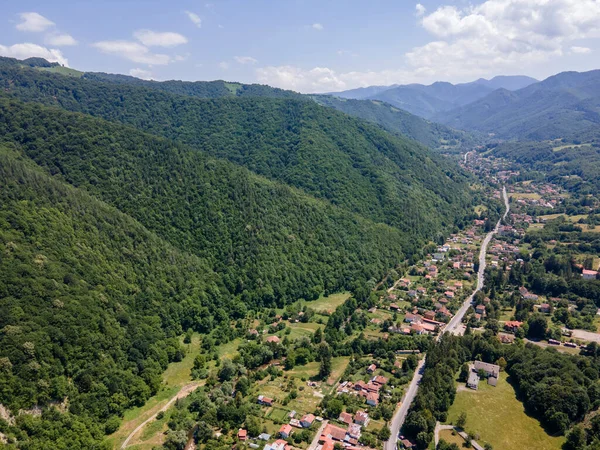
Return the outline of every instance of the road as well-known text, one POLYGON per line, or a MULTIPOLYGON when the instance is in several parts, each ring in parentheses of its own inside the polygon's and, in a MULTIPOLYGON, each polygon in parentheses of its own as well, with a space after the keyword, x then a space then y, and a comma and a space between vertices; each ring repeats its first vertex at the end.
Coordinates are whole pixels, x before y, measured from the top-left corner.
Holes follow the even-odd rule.
MULTIPOLYGON (((475 294, 483 288, 486 263, 487 248, 492 238, 498 231, 502 221, 508 215, 510 208, 506 188, 503 187, 503 195, 505 206, 505 212, 501 220, 499 219, 493 230, 487 234, 482 243, 479 256, 479 267, 476 287, 472 294, 467 298, 456 314, 444 328, 436 339, 439 340, 444 333, 451 332, 461 323, 466 312, 471 305, 475 294)), ((403 398, 401 406, 395 413, 390 426, 391 436, 389 440, 384 443, 384 450, 396 450, 399 432, 403 424, 410 406, 416 395, 420 381, 421 381, 423 368, 426 359, 426 355, 420 362, 408 388, 403 398)))
POLYGON ((321 436, 325 427, 327 426, 328 422, 327 420, 324 420, 321 425, 314 437, 309 447, 308 446, 308 450, 315 450, 318 448, 319 444, 319 439, 321 436))
POLYGON ((167 410, 174 402, 181 398, 187 397, 190 394, 203 383, 194 382, 185 386, 173 397, 158 411, 142 423, 131 432, 120 447, 121 449, 125 449, 129 444, 129 443, 134 436, 150 422, 154 420, 159 412, 163 412, 167 410))

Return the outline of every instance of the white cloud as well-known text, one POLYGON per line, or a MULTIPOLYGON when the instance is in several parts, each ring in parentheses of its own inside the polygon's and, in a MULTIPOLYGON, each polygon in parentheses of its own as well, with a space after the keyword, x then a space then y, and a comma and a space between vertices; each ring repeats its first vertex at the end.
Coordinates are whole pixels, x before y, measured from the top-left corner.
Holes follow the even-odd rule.
POLYGON ((401 82, 405 83, 418 81, 416 75, 403 70, 393 70, 358 72, 337 72, 331 68, 317 67, 307 70, 294 66, 273 66, 258 68, 256 72, 257 82, 305 93, 328 92, 343 90, 356 87, 375 85, 388 85, 401 82))
POLYGON ((418 3, 417 3, 415 7, 416 11, 416 15, 419 17, 424 15, 426 11, 426 9, 422 4, 418 3))
POLYGON ((77 41, 70 35, 65 33, 63 34, 50 34, 46 36, 45 41, 48 45, 59 46, 72 46, 77 45, 77 41))
POLYGON ((243 65, 248 64, 255 64, 258 62, 255 58, 248 56, 235 56, 234 58, 236 62, 243 65))
POLYGON ((55 25, 53 22, 36 12, 27 12, 19 14, 22 21, 16 25, 16 28, 21 31, 36 32, 42 32, 51 27, 55 25))
POLYGON ((143 44, 150 47, 154 46, 165 47, 172 47, 187 43, 188 41, 186 37, 178 33, 172 32, 157 32, 146 29, 135 31, 134 37, 143 44))
POLYGON ((0 55, 2 56, 20 59, 25 59, 31 57, 40 57, 52 62, 57 62, 65 66, 68 66, 68 60, 59 49, 49 49, 33 43, 21 43, 8 46, 0 45, 0 55))
POLYGON ((312 29, 319 31, 321 31, 325 28, 324 27, 321 23, 315 23, 311 25, 312 29))
POLYGON ((570 49, 571 52, 577 54, 588 54, 592 52, 592 49, 588 48, 589 47, 572 46, 570 49))
POLYGON ((426 16, 424 13, 420 22, 425 29, 438 39, 416 48, 406 54, 407 61, 417 73, 426 76, 479 76, 503 70, 524 68, 565 54, 569 43, 577 39, 600 37, 600 2, 595 0, 488 0, 478 5, 461 8, 454 6, 442 6, 426 16))
POLYGON ((220 62, 219 65, 218 65, 220 69, 225 70, 229 69, 230 66, 228 62, 224 61, 220 62))
POLYGON ((154 54, 145 46, 137 42, 118 40, 113 41, 100 41, 91 45, 106 54, 112 54, 117 55, 134 62, 143 64, 156 65, 166 65, 172 60, 168 55, 162 54, 154 54))
POLYGON ((150 71, 143 69, 139 68, 135 68, 128 71, 131 76, 146 80, 152 80, 153 78, 152 74, 150 71))
POLYGON ((189 11, 185 11, 185 13, 192 22, 199 28, 201 28, 202 23, 202 19, 195 13, 189 11))

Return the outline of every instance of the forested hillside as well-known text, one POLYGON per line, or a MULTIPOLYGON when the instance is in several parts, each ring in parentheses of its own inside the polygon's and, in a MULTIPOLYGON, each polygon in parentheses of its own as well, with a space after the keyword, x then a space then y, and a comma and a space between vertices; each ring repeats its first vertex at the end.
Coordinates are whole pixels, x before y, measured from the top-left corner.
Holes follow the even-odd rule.
POLYGON ((20 416, 13 428, 0 419, 0 431, 21 441, 25 448, 40 449, 52 447, 57 449, 92 448, 104 437, 104 425, 131 406, 140 405, 157 390, 167 363, 182 358, 178 336, 187 326, 199 329, 226 324, 232 299, 204 260, 179 251, 118 210, 43 173, 21 155, 14 146, 3 145, 0 153, 0 403, 16 414, 19 409, 66 402, 70 414, 49 413, 39 418, 20 416))
POLYGON ((568 137, 577 132, 583 132, 600 123, 600 71, 581 72, 565 72, 513 92, 500 89, 474 102, 451 111, 436 115, 433 119, 452 127, 495 134, 499 138, 513 140, 544 140, 568 137))
POLYGON ((455 130, 440 124, 428 121, 420 117, 386 103, 376 100, 361 100, 347 99, 324 95, 313 95, 312 98, 319 104, 336 109, 354 117, 360 118, 379 125, 390 132, 404 135, 433 149, 437 149, 445 153, 460 152, 475 145, 480 141, 473 135, 463 131, 455 130))
POLYGON ((204 100, 135 87, 81 80, 24 68, 3 66, 0 75, 0 82, 6 93, 28 101, 38 101, 128 124, 145 131, 187 144, 220 158, 225 158, 267 177, 299 188, 308 193, 378 222, 383 222, 422 237, 430 236, 442 226, 451 226, 468 200, 465 178, 454 164, 407 139, 392 136, 376 127, 308 101, 264 98, 227 98, 204 100))

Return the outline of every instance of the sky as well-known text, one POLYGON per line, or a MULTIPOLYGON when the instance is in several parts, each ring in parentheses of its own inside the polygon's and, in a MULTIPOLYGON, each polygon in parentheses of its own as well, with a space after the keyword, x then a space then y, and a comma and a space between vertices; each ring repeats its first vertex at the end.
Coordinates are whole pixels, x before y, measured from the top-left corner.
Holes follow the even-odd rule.
POLYGON ((0 21, 0 55, 22 59, 36 55, 79 70, 127 74, 141 78, 159 80, 178 79, 191 81, 223 79, 248 83, 260 83, 303 92, 331 92, 372 85, 419 83, 427 84, 436 81, 464 82, 501 75, 528 75, 540 79, 567 70, 585 71, 598 68, 600 44, 600 0, 360 0, 209 0, 205 1, 127 0, 76 1, 68 0, 20 0, 4 2, 0 21))

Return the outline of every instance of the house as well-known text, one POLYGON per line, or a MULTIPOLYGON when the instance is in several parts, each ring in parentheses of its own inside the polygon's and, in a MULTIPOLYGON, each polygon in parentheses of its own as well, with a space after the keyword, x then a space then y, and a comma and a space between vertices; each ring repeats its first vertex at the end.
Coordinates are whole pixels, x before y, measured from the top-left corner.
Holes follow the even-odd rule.
POLYGON ((420 315, 416 314, 407 313, 405 316, 404 321, 409 323, 418 322, 423 319, 422 318, 420 315))
POLYGON ((506 321, 504 325, 504 328, 508 331, 516 332, 516 330, 522 326, 523 322, 517 321, 506 321))
POLYGON ((355 439, 359 439, 361 435, 361 426, 357 424, 350 424, 347 429, 346 433, 350 438, 355 439))
POLYGON ((259 395, 258 398, 258 403, 265 406, 272 406, 273 404, 273 399, 262 395, 259 395))
POLYGON ((367 412, 359 410, 360 411, 357 411, 354 417, 354 422, 359 425, 362 426, 367 426, 370 420, 367 412))
POLYGON ((259 440, 268 441, 271 439, 271 435, 266 433, 261 433, 258 437, 259 440))
POLYGON ((287 424, 283 424, 285 425, 282 425, 279 431, 279 435, 282 439, 286 439, 290 436, 292 432, 292 428, 291 425, 287 424))
POLYGON ((488 377, 493 377, 498 378, 499 376, 500 368, 498 365, 487 363, 480 361, 475 361, 474 364, 474 370, 478 372, 478 371, 483 370, 488 377))
POLYGON ((280 338, 277 336, 268 336, 266 340, 267 343, 278 343, 280 342, 280 338))
POLYGON ((339 417, 338 420, 345 423, 349 425, 349 424, 353 423, 353 418, 351 414, 347 412, 342 412, 339 417))
POLYGON ((593 280, 597 279, 598 275, 598 272, 593 270, 583 269, 582 274, 583 279, 586 280, 593 280))
POLYGON ((271 444, 266 444, 263 450, 285 450, 287 445, 287 442, 283 440, 280 439, 271 444))
POLYGON ((237 436, 240 441, 246 441, 248 437, 247 434, 247 430, 241 429, 241 427, 238 431, 237 436))
POLYGON ((321 439, 325 441, 329 439, 329 440, 342 441, 346 438, 346 430, 340 427, 331 424, 327 424, 322 433, 321 439))
POLYGON ((471 389, 476 390, 478 389, 479 377, 477 373, 472 370, 469 373, 468 379, 466 385, 471 389))
POLYGON ((477 305, 475 309, 476 313, 482 315, 482 317, 485 313, 486 308, 485 305, 477 305))
POLYGON ((374 364, 372 364, 368 366, 367 371, 369 373, 373 373, 377 368, 378 367, 374 364))
POLYGON ((248 331, 248 335, 253 336, 258 336, 259 333, 258 332, 256 329, 249 329, 248 331))
POLYGON ((402 448, 406 449, 410 449, 408 450, 415 448, 415 446, 412 442, 407 439, 403 439, 399 441, 401 442, 402 448))
POLYGON ((444 294, 446 297, 451 299, 454 298, 455 294, 451 291, 449 290, 444 293, 444 294))
POLYGON ((309 428, 311 426, 315 419, 315 416, 312 414, 307 414, 303 416, 300 421, 301 426, 305 428, 309 428))
POLYGON ((398 305, 394 303, 391 303, 390 306, 390 310, 397 311, 400 309, 398 305))
POLYGON ((542 303, 539 308, 540 312, 545 313, 549 313, 551 312, 551 308, 550 304, 546 303, 542 303))
POLYGON ((412 298, 417 297, 417 291, 415 290, 409 290, 408 292, 408 296, 412 297, 414 297, 412 298))
POLYGON ((377 375, 370 381, 374 384, 378 386, 382 386, 386 384, 387 384, 388 380, 387 378, 380 375, 377 375))
POLYGON ((377 393, 369 392, 366 397, 366 403, 370 405, 371 406, 378 406, 379 396, 377 393))

